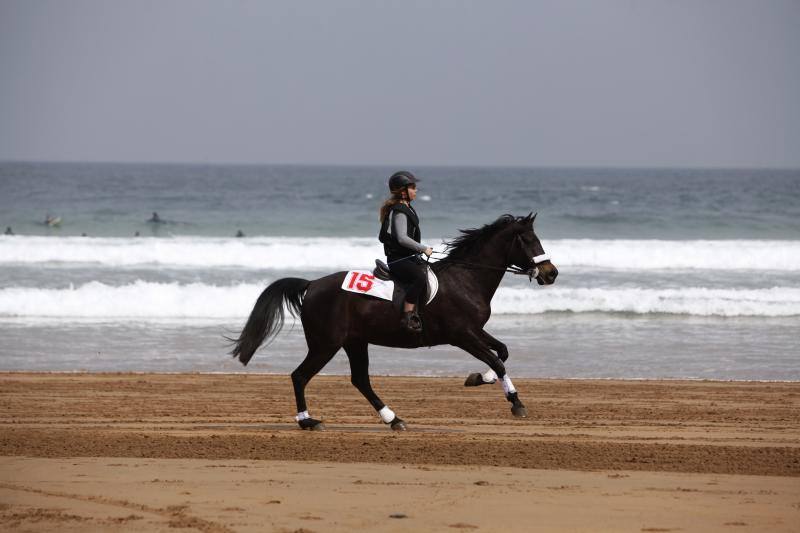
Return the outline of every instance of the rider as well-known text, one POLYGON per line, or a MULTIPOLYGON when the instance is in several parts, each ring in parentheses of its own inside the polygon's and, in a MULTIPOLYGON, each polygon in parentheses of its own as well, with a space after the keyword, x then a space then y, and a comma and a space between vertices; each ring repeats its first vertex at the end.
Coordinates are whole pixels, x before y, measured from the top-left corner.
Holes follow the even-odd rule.
POLYGON ((405 297, 402 325, 411 332, 420 332, 422 328, 421 320, 416 311, 416 304, 426 288, 427 278, 425 263, 420 257, 421 252, 430 257, 433 249, 420 243, 421 235, 418 216, 411 203, 417 196, 417 184, 419 180, 409 171, 398 171, 391 176, 388 183, 391 195, 380 208, 381 231, 378 238, 384 245, 388 265, 392 275, 400 281, 410 285, 405 297))

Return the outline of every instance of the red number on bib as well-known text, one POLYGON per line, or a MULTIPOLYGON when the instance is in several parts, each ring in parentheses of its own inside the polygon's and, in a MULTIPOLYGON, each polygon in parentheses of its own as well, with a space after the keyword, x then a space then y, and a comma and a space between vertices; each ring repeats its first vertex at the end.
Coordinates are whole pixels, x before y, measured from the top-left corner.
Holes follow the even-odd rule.
POLYGON ((361 292, 368 292, 372 288, 373 284, 374 276, 370 274, 364 273, 353 272, 350 277, 350 280, 348 284, 348 289, 353 289, 357 290, 361 292))
POLYGON ((356 285, 357 289, 363 292, 368 292, 372 288, 373 284, 374 276, 370 274, 362 274, 359 276, 359 280, 356 285))

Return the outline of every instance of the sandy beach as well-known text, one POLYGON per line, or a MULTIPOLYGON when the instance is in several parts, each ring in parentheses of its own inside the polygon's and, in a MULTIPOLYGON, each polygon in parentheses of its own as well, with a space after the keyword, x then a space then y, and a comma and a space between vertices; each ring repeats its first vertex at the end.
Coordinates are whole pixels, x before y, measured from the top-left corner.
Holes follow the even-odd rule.
POLYGON ((797 531, 800 514, 800 383, 651 381, 514 380, 531 417, 514 420, 498 386, 465 389, 460 378, 374 377, 375 390, 409 424, 407 433, 390 432, 344 376, 319 376, 307 389, 311 414, 326 421, 326 432, 301 432, 293 422, 294 403, 288 376, 180 374, 0 374, 0 529, 34 531, 169 531, 178 528, 205 531, 460 531, 797 531))

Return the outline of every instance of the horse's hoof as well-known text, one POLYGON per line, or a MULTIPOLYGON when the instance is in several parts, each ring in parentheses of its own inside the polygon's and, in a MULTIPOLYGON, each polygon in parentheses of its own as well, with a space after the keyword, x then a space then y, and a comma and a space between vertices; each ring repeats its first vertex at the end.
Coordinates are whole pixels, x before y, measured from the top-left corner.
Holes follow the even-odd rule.
POLYGON ((521 405, 512 405, 511 410, 512 414, 516 417, 521 418, 527 418, 528 414, 526 409, 523 405, 519 404, 521 405))
POLYGON ((298 423, 301 429, 303 430, 318 431, 322 431, 326 429, 324 425, 321 421, 311 418, 300 420, 298 423))
POLYGON ((483 379, 481 373, 471 373, 466 379, 464 383, 464 387, 470 387, 479 386, 487 383, 483 379))
POLYGON ((402 420, 397 417, 395 417, 395 418, 390 424, 392 430, 395 431, 405 431, 408 429, 407 428, 403 420, 402 420))

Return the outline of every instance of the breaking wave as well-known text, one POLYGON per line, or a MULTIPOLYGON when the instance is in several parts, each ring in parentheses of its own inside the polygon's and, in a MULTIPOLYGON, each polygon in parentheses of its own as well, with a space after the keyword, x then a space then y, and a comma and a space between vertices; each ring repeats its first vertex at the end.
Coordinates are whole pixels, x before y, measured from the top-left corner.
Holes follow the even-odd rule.
MULTIPOLYGON (((0 236, 0 264, 40 264, 57 265, 92 264, 111 267, 130 267, 137 266, 269 269, 309 271, 314 270, 364 268, 373 264, 375 257, 384 257, 382 248, 375 238, 331 238, 261 237, 241 239, 197 237, 153 238, 116 238, 0 236)), ((597 240, 564 239, 544 241, 545 248, 559 267, 589 267, 607 269, 654 270, 671 269, 748 270, 800 271, 800 241, 760 240, 597 240)), ((438 250, 444 250, 440 244, 433 247, 438 250)))
MULTIPOLYGON (((33 321, 44 319, 114 321, 130 320, 160 320, 164 319, 238 321, 246 319, 256 299, 267 284, 266 279, 263 284, 246 283, 224 286, 195 283, 189 284, 137 281, 126 285, 116 286, 96 282, 56 289, 44 289, 28 287, 12 287, 0 289, 0 318, 15 318, 33 321)), ((521 288, 500 288, 493 299, 493 313, 498 314, 539 314, 548 312, 662 314, 732 317, 739 316, 779 317, 800 316, 800 289, 780 287, 765 289, 714 289, 698 288, 664 289, 629 288, 617 289, 595 288, 540 288, 534 286, 521 288)))

